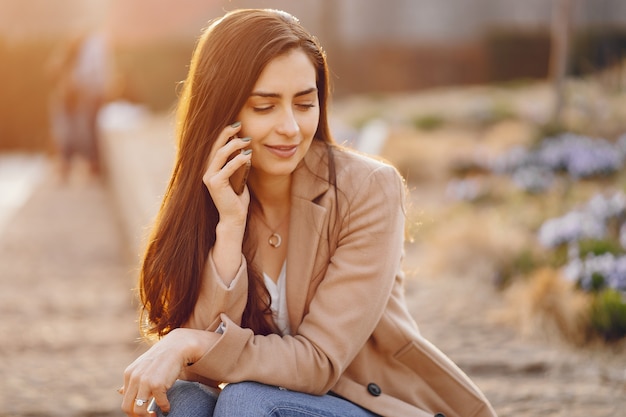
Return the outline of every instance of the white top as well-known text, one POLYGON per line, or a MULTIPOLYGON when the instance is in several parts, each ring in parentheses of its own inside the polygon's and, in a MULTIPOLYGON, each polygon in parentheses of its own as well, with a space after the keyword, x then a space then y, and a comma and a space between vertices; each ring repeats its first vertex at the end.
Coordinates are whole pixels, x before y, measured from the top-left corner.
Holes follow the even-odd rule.
POLYGON ((286 261, 283 265, 276 283, 265 273, 263 273, 265 285, 269 292, 271 297, 271 303, 270 307, 272 311, 274 321, 282 335, 289 335, 291 331, 289 324, 286 297, 286 261))

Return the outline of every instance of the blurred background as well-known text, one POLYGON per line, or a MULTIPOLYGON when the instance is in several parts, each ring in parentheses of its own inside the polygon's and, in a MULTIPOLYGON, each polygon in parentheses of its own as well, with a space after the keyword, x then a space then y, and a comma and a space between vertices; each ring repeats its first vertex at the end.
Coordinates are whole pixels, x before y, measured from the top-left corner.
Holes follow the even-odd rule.
MULTIPOLYGON (((147 347, 138 340, 134 289, 141 252, 170 175, 175 151, 172 114, 196 39, 209 21, 235 8, 266 7, 288 10, 319 38, 328 55, 334 93, 330 122, 337 141, 393 163, 406 179, 410 193, 407 211, 407 302, 423 333, 465 370, 487 394, 500 416, 622 416, 626 405, 626 4, 624 0, 149 0, 0 0, 0 343, 0 416, 120 416, 118 389, 124 368, 147 347), (56 113, 68 67, 86 39, 98 39, 99 51, 84 61, 97 70, 87 79, 100 80, 101 94, 93 109, 95 148, 64 159, 58 132, 66 128, 56 113)), ((67 92, 69 105, 82 109, 90 107, 79 100, 67 92)))
MULTIPOLYGON (((373 0, 244 1, 185 0, 181 3, 170 0, 135 0, 131 2, 119 0, 61 0, 53 2, 42 0, 1 0, 0 5, 0 74, 5 81, 0 102, 0 149, 41 149, 47 146, 47 98, 51 88, 49 76, 45 70, 53 54, 80 32, 97 29, 109 34, 115 57, 118 96, 143 103, 156 110, 168 109, 175 99, 175 84, 183 79, 195 39, 208 21, 226 10, 242 7, 272 7, 286 9, 300 18, 304 26, 317 35, 328 52, 336 93, 340 97, 350 94, 412 91, 440 86, 467 85, 530 79, 545 79, 549 74, 553 2, 544 0, 517 1, 513 0, 395 0, 391 3, 373 0)), ((619 0, 572 0, 572 28, 568 73, 574 75, 586 74, 616 64, 622 56, 626 43, 626 4, 619 0)))

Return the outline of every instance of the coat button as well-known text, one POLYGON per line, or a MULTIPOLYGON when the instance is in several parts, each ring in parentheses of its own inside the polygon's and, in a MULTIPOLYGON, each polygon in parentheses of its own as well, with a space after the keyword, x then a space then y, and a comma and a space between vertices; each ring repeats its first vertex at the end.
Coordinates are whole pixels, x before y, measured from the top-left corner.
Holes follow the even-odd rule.
POLYGON ((436 417, 446 417, 445 414, 441 413, 437 413, 433 416, 436 417))
POLYGON ((381 389, 377 384, 373 383, 369 383, 367 387, 368 392, 372 395, 378 397, 376 396, 380 396, 382 394, 382 390, 381 389))

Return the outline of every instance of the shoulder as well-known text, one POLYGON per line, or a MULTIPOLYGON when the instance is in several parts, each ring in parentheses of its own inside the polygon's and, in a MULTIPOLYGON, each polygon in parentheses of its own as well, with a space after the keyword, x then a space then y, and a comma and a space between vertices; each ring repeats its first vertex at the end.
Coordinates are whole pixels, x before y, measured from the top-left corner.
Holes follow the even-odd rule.
POLYGON ((390 197, 396 200, 403 197, 405 192, 403 179, 395 167, 384 160, 360 153, 351 149, 318 141, 314 141, 304 161, 294 172, 292 192, 295 197, 310 200, 315 200, 328 192, 333 187, 337 192, 329 194, 342 195, 345 199, 352 200, 360 195, 368 193, 371 188, 377 191, 381 189, 385 192, 375 194, 390 197))
POLYGON ((379 171, 385 175, 392 177, 401 177, 395 168, 388 162, 383 159, 364 154, 348 148, 332 146, 332 154, 335 160, 335 163, 337 175, 344 175, 348 176, 365 174, 379 171))
POLYGON ((331 154, 334 159, 335 173, 338 187, 343 190, 361 190, 365 187, 370 187, 383 188, 387 190, 394 189, 401 189, 404 184, 403 179, 395 167, 383 159, 374 157, 357 152, 347 148, 333 147, 331 154))

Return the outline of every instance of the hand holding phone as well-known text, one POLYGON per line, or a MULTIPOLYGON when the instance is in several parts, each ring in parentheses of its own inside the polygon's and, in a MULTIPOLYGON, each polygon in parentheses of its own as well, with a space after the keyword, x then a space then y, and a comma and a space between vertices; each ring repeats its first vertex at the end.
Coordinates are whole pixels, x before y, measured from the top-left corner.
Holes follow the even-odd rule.
MULTIPOLYGON (((234 191, 237 195, 241 195, 245 187, 245 186, 251 165, 251 161, 247 161, 247 162, 237 169, 233 175, 229 178, 230 184, 234 191)), ((251 151, 245 149, 238 150, 232 153, 227 159, 227 163, 241 153, 248 151, 251 151)))

